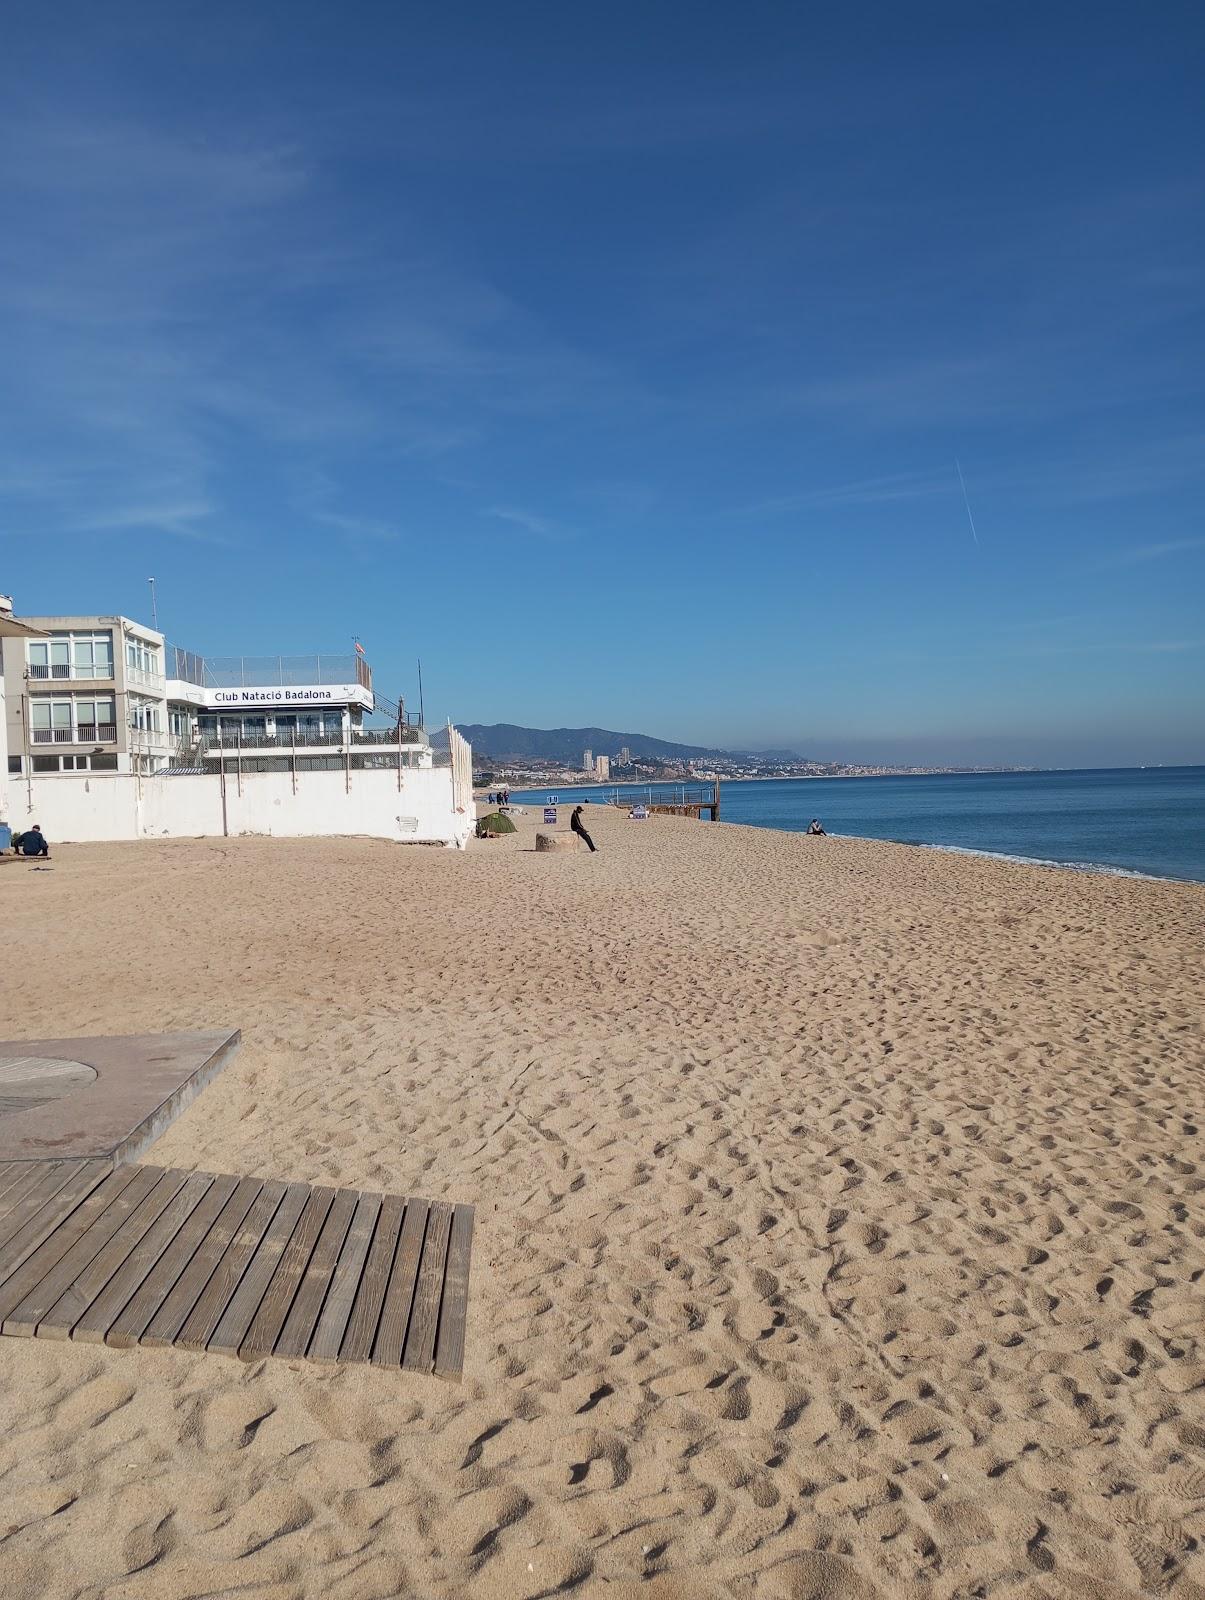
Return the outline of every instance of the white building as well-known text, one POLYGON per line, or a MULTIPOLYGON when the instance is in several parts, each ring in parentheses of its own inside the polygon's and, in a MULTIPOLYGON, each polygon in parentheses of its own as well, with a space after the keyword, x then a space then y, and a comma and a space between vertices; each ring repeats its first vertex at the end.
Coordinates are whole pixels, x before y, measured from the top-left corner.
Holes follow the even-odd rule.
POLYGON ((582 769, 588 773, 593 770, 594 762, 593 752, 587 748, 583 753, 582 762, 582 769))
POLYGON ((18 828, 39 819, 52 840, 110 839, 181 833, 356 833, 463 845, 472 830, 470 751, 451 729, 448 764, 437 766, 426 731, 401 708, 391 708, 391 726, 372 728, 364 720, 376 708, 371 671, 362 653, 289 657, 207 658, 166 645, 162 634, 122 616, 65 616, 12 619, 1 632, 5 780, 9 787, 6 818, 18 828))
POLYGON ((600 754, 595 759, 594 769, 597 780, 601 782, 607 781, 610 777, 610 769, 611 765, 609 756, 600 754))

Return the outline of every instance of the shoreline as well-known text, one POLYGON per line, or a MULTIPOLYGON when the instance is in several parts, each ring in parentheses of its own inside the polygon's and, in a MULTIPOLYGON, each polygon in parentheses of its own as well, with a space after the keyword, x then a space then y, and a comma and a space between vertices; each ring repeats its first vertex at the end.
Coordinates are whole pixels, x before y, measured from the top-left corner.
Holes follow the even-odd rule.
MULTIPOLYGON (((1144 871, 1102 862, 1076 861, 932 841, 905 840, 886 836, 843 833, 836 830, 827 830, 823 837, 959 855, 1025 866, 1070 872, 1090 876, 1101 876, 1205 888, 1205 879, 1144 871)), ((784 828, 773 824, 721 818, 720 825, 729 828, 750 828, 758 832, 775 834, 787 837, 807 837, 805 828, 784 828)), ((516 798, 509 803, 511 812, 517 806, 539 809, 545 802, 516 798)), ((605 809, 618 814, 623 809, 608 802, 605 809)), ((700 819, 700 826, 712 826, 700 819)), ((558 802, 561 807, 572 802, 558 802)))

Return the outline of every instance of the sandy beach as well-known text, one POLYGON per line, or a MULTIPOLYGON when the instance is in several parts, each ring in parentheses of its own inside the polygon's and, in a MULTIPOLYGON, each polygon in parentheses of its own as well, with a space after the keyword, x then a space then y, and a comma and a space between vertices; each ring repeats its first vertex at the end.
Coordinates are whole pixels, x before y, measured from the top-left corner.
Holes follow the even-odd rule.
POLYGON ((669 819, 639 823, 590 807, 599 853, 535 854, 533 811, 514 836, 457 853, 363 840, 204 840, 57 848, 49 872, 0 866, 6 949, 0 1036, 29 1037, 232 1025, 243 1028, 242 1053, 147 1154, 154 1162, 472 1201, 477 1213, 464 1383, 303 1364, 0 1339, 0 1594, 7 1600, 235 1596, 266 1600, 597 1594, 620 1600, 859 1600, 899 1596, 1205 1600, 1205 1016, 1203 888, 1022 866, 891 845, 669 819))

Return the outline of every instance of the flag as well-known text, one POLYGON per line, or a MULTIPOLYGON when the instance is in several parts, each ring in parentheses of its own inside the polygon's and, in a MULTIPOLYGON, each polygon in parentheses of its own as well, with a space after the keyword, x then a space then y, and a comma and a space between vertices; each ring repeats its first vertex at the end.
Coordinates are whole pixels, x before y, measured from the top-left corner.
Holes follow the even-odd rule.
POLYGON ((363 647, 358 639, 354 641, 356 653, 362 657, 366 655, 363 647))

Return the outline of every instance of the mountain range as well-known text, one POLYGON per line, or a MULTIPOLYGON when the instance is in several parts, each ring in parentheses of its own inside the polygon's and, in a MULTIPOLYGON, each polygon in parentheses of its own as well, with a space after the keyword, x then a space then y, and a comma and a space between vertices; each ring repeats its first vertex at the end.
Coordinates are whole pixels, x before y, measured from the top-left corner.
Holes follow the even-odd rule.
MULTIPOLYGON (((717 748, 671 742, 640 733, 621 732, 594 727, 538 729, 509 724, 457 724, 458 730, 471 744, 475 758, 497 761, 539 761, 578 766, 585 750, 614 757, 622 748, 627 748, 634 760, 680 761, 730 758, 734 752, 717 748)), ((778 751, 762 753, 790 759, 799 759, 789 752, 778 751)), ((438 736, 432 734, 433 743, 438 742, 438 736)))

